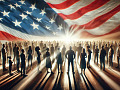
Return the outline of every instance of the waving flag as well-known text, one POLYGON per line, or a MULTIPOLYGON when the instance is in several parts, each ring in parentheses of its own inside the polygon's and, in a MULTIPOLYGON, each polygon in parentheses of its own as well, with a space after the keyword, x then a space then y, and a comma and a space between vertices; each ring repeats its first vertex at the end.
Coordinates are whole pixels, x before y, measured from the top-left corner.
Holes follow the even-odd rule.
POLYGON ((28 40, 36 40, 48 38, 54 38, 60 37, 68 32, 72 35, 77 37, 78 39, 81 38, 93 38, 98 37, 111 38, 120 39, 120 0, 0 0, 0 39, 3 40, 23 40, 21 39, 28 40))

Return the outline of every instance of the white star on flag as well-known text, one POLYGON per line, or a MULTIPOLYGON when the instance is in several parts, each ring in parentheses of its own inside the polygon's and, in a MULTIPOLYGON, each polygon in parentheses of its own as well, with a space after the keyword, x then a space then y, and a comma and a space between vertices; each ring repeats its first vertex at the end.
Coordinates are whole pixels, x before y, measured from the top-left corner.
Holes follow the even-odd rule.
POLYGON ((30 7, 32 10, 32 12, 35 8, 36 10, 35 4, 31 4, 31 7, 30 7))
POLYGON ((9 15, 7 15, 11 12, 7 12, 4 10, 5 11, 0 13, 3 13, 3 16, 8 16, 9 18, 9 15))
POLYGON ((26 11, 27 14, 31 15, 32 12, 26 11))
POLYGON ((62 25, 59 25, 58 28, 60 31, 63 29, 62 25))
POLYGON ((36 20, 39 22, 41 22, 42 18, 37 18, 36 20))
POLYGON ((0 18, 0 20, 1 22, 3 18, 0 18))
POLYGON ((23 0, 19 1, 21 4, 25 4, 25 2, 26 1, 23 0))
POLYGON ((21 5, 18 5, 17 3, 13 5, 17 6, 15 7, 21 7, 21 5))
POLYGON ((41 13, 39 14, 42 14, 42 17, 45 13, 46 15, 45 9, 42 10, 41 8, 41 13))
POLYGON ((38 25, 33 22, 34 23, 30 25, 33 26, 33 29, 38 29, 38 26, 40 25, 38 25))
POLYGON ((51 23, 51 24, 55 22, 55 21, 52 17, 49 22, 51 23))
POLYGON ((23 12, 20 16, 22 17, 22 21, 24 19, 27 19, 27 15, 24 15, 23 12))
POLYGON ((21 22, 18 22, 16 19, 16 21, 12 23, 16 24, 14 25, 17 26, 22 27, 20 26, 21 22))
POLYGON ((50 27, 49 26, 45 26, 46 29, 50 30, 50 27))
POLYGON ((10 7, 11 10, 16 8, 11 4, 7 6, 11 6, 10 7))

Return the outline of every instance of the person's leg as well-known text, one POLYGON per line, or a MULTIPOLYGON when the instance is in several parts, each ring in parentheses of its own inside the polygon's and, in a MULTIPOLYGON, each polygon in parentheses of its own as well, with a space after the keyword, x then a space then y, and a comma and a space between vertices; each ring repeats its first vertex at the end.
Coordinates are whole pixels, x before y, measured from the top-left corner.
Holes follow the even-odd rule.
POLYGON ((23 71, 23 75, 25 75, 25 66, 24 64, 23 71))
POLYGON ((62 64, 60 64, 60 67, 62 73, 62 64))
POLYGON ((69 74, 70 62, 70 61, 68 61, 68 72, 69 74))
POLYGON ((74 61, 71 62, 72 67, 72 71, 74 74, 74 61))
POLYGON ((103 65, 104 66, 103 70, 105 70, 105 60, 104 58, 103 65))
POLYGON ((98 53, 96 57, 97 57, 97 66, 98 64, 98 53))
POLYGON ((59 72, 59 63, 57 64, 58 66, 58 74, 59 72))

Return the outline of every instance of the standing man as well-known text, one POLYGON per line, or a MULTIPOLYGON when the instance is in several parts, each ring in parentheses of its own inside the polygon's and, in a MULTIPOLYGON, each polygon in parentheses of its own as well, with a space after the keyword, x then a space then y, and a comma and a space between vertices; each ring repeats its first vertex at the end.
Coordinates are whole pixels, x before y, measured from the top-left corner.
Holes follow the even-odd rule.
POLYGON ((68 72, 69 74, 70 62, 72 66, 72 70, 73 74, 75 73, 74 70, 74 61, 73 60, 75 59, 75 55, 74 51, 73 51, 71 46, 70 45, 70 50, 67 51, 65 55, 65 56, 68 60, 68 72))
POLYGON ((79 55, 80 56, 82 51, 82 47, 81 44, 79 44, 78 51, 77 59, 79 59, 79 55))
POLYGON ((103 45, 100 53, 100 69, 102 69, 102 63, 104 66, 103 70, 105 70, 105 60, 106 52, 104 48, 104 47, 103 45))
POLYGON ((119 68, 119 64, 120 56, 120 44, 117 51, 117 58, 118 66, 115 68, 119 68))
POLYGON ((96 46, 94 58, 94 64, 96 60, 97 57, 97 66, 98 64, 98 55, 99 51, 98 46, 96 46))
POLYGON ((92 51, 90 50, 90 46, 87 46, 88 58, 87 66, 89 69, 90 65, 91 55, 92 51))
POLYGON ((66 61, 64 57, 65 57, 66 48, 65 45, 63 45, 62 52, 61 51, 62 56, 62 60, 64 63, 65 65, 65 61, 66 61))
POLYGON ((20 54, 21 60, 21 77, 23 75, 24 77, 25 75, 25 58, 24 49, 20 50, 22 51, 21 56, 20 54), (23 70, 23 74, 22 75, 22 70, 23 70))
POLYGON ((2 60, 3 71, 4 71, 8 70, 4 67, 7 67, 5 66, 6 62, 6 53, 5 48, 5 44, 3 44, 2 53, 2 58, 3 62, 2 60))
POLYGON ((108 58, 109 46, 108 48, 106 43, 105 49, 106 53, 107 63, 108 65, 108 58))
POLYGON ((62 59, 61 55, 60 48, 58 48, 57 57, 56 56, 57 60, 58 68, 58 74, 59 72, 59 67, 60 65, 61 72, 62 74, 62 59))
POLYGON ((110 46, 109 57, 109 66, 112 66, 113 68, 113 57, 114 51, 112 47, 112 45, 110 46))
POLYGON ((17 50, 17 46, 16 43, 13 49, 14 57, 13 61, 14 59, 14 67, 15 65, 16 60, 17 54, 16 56, 17 50))

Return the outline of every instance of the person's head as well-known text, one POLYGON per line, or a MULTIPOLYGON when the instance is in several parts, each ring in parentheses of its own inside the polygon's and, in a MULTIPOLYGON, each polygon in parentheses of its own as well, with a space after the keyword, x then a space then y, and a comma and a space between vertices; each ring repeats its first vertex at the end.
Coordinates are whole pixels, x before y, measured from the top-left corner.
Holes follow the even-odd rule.
POLYGON ((15 48, 17 46, 16 42, 15 44, 15 48))
POLYGON ((104 49, 104 46, 102 46, 102 49, 104 49))
POLYGON ((22 49, 21 52, 24 53, 24 49, 22 49))
POLYGON ((91 46, 87 46, 87 49, 91 48, 89 47, 91 46))
POLYGON ((72 50, 72 47, 70 45, 70 50, 72 50))
POLYGON ((60 51, 60 48, 58 48, 58 51, 60 51))
POLYGON ((5 44, 3 44, 3 49, 5 46, 5 44))
POLYGON ((29 46, 29 50, 31 50, 31 46, 29 46))
POLYGON ((83 53, 85 53, 85 49, 83 48, 82 52, 83 50, 83 53))
POLYGON ((53 44, 50 45, 53 47, 53 44))
POLYGON ((48 51, 49 51, 49 48, 45 49, 48 51))
POLYGON ((112 45, 109 47, 112 48, 112 45))
POLYGON ((78 45, 81 46, 81 44, 78 45))
POLYGON ((107 48, 107 43, 106 46, 107 48))

